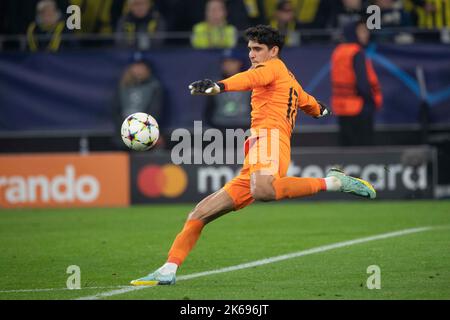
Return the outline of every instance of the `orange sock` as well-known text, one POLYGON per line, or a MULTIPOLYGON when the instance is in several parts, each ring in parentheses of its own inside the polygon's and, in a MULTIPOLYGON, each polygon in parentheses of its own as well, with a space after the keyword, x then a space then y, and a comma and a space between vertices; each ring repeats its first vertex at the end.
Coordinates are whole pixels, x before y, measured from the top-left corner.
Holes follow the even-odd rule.
POLYGON ((324 178, 309 178, 287 177, 283 178, 279 178, 274 180, 272 184, 275 190, 276 194, 276 200, 280 200, 286 198, 294 198, 307 196, 315 194, 322 190, 326 190, 326 186, 324 178))
POLYGON ((192 250, 196 243, 205 224, 200 220, 188 220, 185 224, 181 232, 177 235, 169 252, 169 256, 167 262, 175 263, 179 266, 181 265, 191 250, 192 250))

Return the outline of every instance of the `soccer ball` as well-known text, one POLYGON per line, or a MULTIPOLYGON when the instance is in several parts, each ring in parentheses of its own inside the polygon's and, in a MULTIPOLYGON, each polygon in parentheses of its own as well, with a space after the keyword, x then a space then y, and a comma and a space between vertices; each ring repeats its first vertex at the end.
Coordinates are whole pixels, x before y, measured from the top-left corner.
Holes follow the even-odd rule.
POLYGON ((131 149, 137 151, 144 151, 148 150, 153 147, 156 143, 159 137, 159 127, 157 121, 151 116, 145 113, 139 112, 130 115, 125 119, 122 125, 121 130, 121 136, 124 143, 131 149))

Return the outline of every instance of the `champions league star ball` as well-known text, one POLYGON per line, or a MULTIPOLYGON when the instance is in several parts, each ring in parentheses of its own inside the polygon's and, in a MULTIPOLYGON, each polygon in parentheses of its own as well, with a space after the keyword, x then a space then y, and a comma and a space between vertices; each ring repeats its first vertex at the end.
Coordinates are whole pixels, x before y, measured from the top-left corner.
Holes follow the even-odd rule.
POLYGON ((151 116, 145 113, 140 112, 129 115, 124 121, 121 128, 121 135, 122 139, 127 146, 131 149, 137 151, 145 151, 151 149, 156 143, 159 137, 159 127, 157 121, 151 116))

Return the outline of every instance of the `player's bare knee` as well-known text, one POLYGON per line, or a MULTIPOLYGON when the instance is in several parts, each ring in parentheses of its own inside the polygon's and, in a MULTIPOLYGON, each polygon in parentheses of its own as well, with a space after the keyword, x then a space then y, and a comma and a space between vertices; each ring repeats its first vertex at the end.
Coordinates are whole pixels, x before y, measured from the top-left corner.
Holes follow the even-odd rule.
POLYGON ((270 175, 265 175, 260 172, 256 172, 251 175, 250 191, 252 196, 255 200, 262 201, 272 201, 276 199, 275 191, 272 184, 274 177, 270 175))
POLYGON ((230 197, 224 190, 220 190, 205 198, 195 206, 195 207, 189 214, 187 220, 201 220, 206 224, 216 219, 222 215, 227 213, 233 210, 234 206, 233 200, 230 197))
POLYGON ((205 225, 207 220, 207 215, 203 214, 202 213, 193 211, 188 216, 187 220, 199 220, 203 222, 205 225))
POLYGON ((262 201, 271 201, 275 200, 275 191, 272 186, 273 185, 256 185, 251 191, 252 196, 255 200, 262 201))
POLYGON ((203 210, 202 211, 202 206, 198 205, 188 214, 188 220, 204 220, 207 214, 208 213, 203 210))
POLYGON ((211 206, 210 200, 206 200, 208 201, 203 201, 197 204, 195 208, 190 212, 188 216, 188 220, 200 220, 204 222, 205 224, 209 222, 213 216, 217 213, 217 208, 211 206))

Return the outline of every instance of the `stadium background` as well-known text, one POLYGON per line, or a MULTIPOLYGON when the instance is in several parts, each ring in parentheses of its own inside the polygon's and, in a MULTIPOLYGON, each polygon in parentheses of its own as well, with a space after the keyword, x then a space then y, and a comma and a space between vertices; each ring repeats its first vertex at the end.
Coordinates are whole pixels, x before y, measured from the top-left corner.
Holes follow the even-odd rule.
MULTIPOLYGON (((61 35, 61 45, 56 52, 46 52, 45 47, 36 51, 29 47, 29 35, 21 34, 34 19, 37 1, 28 1, 19 9, 14 1, 5 1, 3 11, 0 62, 0 152, 8 154, 4 161, 11 161, 12 153, 47 152, 80 152, 84 158, 97 151, 124 151, 117 144, 118 133, 113 108, 118 84, 123 71, 138 51, 152 66, 153 72, 161 82, 164 93, 163 106, 159 122, 166 143, 143 155, 128 152, 130 168, 116 168, 130 171, 130 184, 120 182, 120 186, 132 201, 142 202, 144 198, 135 182, 140 171, 135 168, 136 163, 149 164, 161 157, 170 165, 171 133, 176 128, 192 129, 195 120, 203 120, 207 99, 187 95, 186 85, 194 80, 206 77, 216 78, 224 48, 213 47, 200 50, 190 43, 193 26, 204 19, 205 1, 188 2, 176 1, 156 1, 150 9, 164 19, 166 25, 162 31, 145 34, 150 40, 163 39, 162 43, 143 49, 137 40, 124 46, 114 41, 120 32, 115 30, 121 14, 127 15, 127 1, 96 1, 104 3, 103 10, 108 9, 105 19, 89 1, 57 2, 62 13, 66 5, 79 4, 82 9, 81 31, 61 35), (93 11, 98 20, 109 28, 84 30, 83 23, 91 23, 93 11)), ((412 164, 417 168, 426 163, 428 177, 426 187, 421 183, 422 197, 414 189, 386 198, 447 197, 450 180, 449 132, 450 128, 450 49, 445 37, 446 27, 420 25, 420 18, 413 19, 416 11, 409 9, 408 2, 396 1, 367 2, 355 1, 293 1, 300 18, 309 6, 313 8, 309 25, 297 18, 296 35, 300 40, 284 49, 283 58, 307 91, 329 104, 331 91, 330 78, 330 56, 339 39, 340 25, 345 21, 365 16, 365 8, 372 3, 382 5, 382 28, 373 32, 371 45, 367 49, 367 54, 373 61, 382 86, 384 104, 376 119, 376 146, 399 146, 396 164, 405 169, 412 164), (401 19, 395 24, 387 18, 398 12, 410 15, 410 20, 401 19), (417 75, 418 67, 424 71, 426 92, 422 90, 417 75), (428 151, 415 151, 418 144, 428 146, 428 151), (359 9, 345 8, 353 3, 360 3, 359 9), (386 27, 383 21, 389 21, 386 27)), ((300 155, 309 153, 308 148, 323 148, 312 152, 326 152, 337 145, 337 125, 333 117, 317 121, 309 117, 298 116, 292 146, 300 149, 292 164, 305 167, 310 163, 300 155)), ((245 42, 241 39, 242 30, 254 21, 274 23, 276 1, 226 1, 229 24, 235 24, 239 37, 234 49, 243 58, 246 54, 245 42), (250 2, 260 8, 258 17, 248 9, 250 2)), ((182 201, 197 200, 213 190, 230 178, 221 166, 216 166, 217 171, 206 177, 210 187, 205 191, 190 195, 173 193, 171 197, 182 201)), ((14 204, 5 204, 6 187, 2 189, 2 204, 8 206, 33 206, 33 202, 23 202, 20 197, 12 198, 14 204)), ((2 177, 22 174, 23 168, 16 166, 2 166, 2 177)), ((384 184, 388 175, 375 172, 367 172, 367 177, 371 182, 384 184)), ((199 175, 197 168, 186 166, 191 185, 196 185, 199 175)), ((362 165, 365 161, 357 155, 371 152, 367 148, 355 150, 354 164, 362 165)), ((373 164, 381 165, 390 162, 381 151, 373 164)), ((54 178, 40 168, 28 174, 46 175, 49 181, 54 178)), ((151 196, 146 202, 166 202, 166 198, 151 196)), ((63 176, 68 162, 60 164, 59 173, 63 176)), ((401 185, 402 174, 395 175, 396 185, 401 185)), ((97 176, 101 169, 93 168, 91 174, 97 176)), ((64 21, 70 16, 62 14, 59 21, 64 21)), ((62 201, 66 207, 74 203, 62 201)))
MULTIPOLYGON (((195 48, 191 43, 192 27, 203 20, 206 1, 154 1, 153 10, 166 20, 164 29, 146 35, 150 41, 143 47, 137 41, 124 46, 118 43, 116 27, 122 16, 127 14, 127 1, 74 1, 57 1, 63 22, 70 15, 64 13, 68 5, 76 4, 82 7, 81 31, 63 33, 61 37, 61 47, 54 51, 29 49, 28 25, 35 20, 37 1, 0 1, 0 209, 7 215, 15 213, 10 208, 125 207, 136 204, 146 204, 149 211, 176 211, 169 203, 194 203, 219 188, 236 173, 239 165, 172 165, 170 151, 174 144, 169 138, 173 130, 183 127, 193 132, 193 121, 203 119, 207 105, 205 97, 191 97, 186 86, 193 80, 217 76, 224 48, 195 48), (144 153, 131 152, 117 145, 118 132, 113 111, 117 88, 124 70, 137 53, 152 64, 154 74, 160 79, 164 92, 162 116, 158 118, 165 144, 144 153), (98 3, 104 3, 102 15, 96 10, 98 3), (88 20, 94 23, 83 29, 88 20)), ((333 116, 319 121, 300 114, 294 133, 292 163, 289 174, 297 176, 322 176, 331 165, 338 164, 355 174, 371 181, 379 191, 379 200, 449 199, 450 195, 450 7, 449 1, 355 1, 300 0, 292 2, 299 11, 294 34, 299 40, 283 49, 282 58, 308 92, 329 104, 331 91, 329 72, 331 53, 340 40, 342 22, 364 16, 366 7, 371 4, 389 3, 390 8, 382 11, 382 18, 408 14, 409 20, 385 19, 381 30, 372 31, 373 40, 367 51, 379 76, 385 101, 376 121, 375 145, 370 147, 339 147, 337 137, 338 127, 333 116), (425 73, 426 93, 417 77, 418 67, 425 73), (423 9, 430 4, 439 10, 429 14, 423 9), (344 6, 353 2, 358 9, 350 10, 344 6), (437 19, 438 14, 447 19, 437 19)), ((227 0, 228 22, 236 26, 239 37, 234 49, 242 56, 247 52, 242 36, 243 29, 256 22, 271 23, 273 19, 275 1, 261 1, 227 0)), ((308 199, 308 202, 349 199, 344 196, 330 194, 308 199)), ((171 221, 176 229, 180 221, 171 221)), ((6 288, 13 287, 12 282, 7 282, 6 288)))

